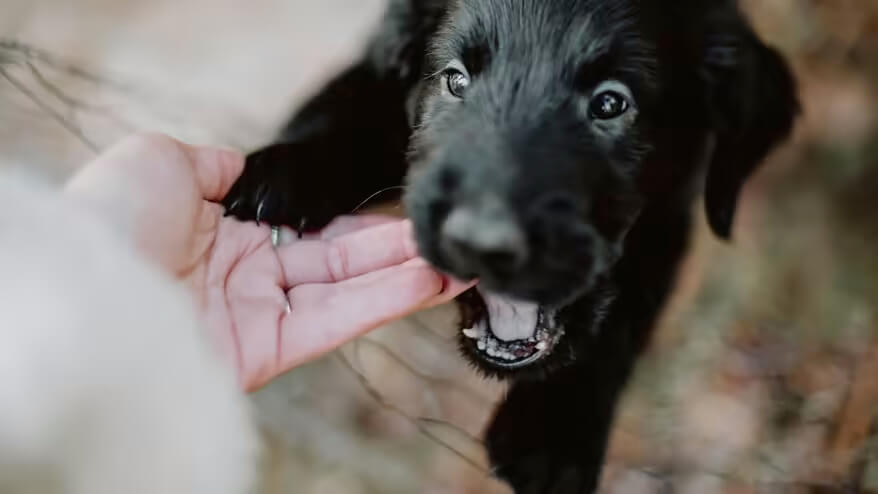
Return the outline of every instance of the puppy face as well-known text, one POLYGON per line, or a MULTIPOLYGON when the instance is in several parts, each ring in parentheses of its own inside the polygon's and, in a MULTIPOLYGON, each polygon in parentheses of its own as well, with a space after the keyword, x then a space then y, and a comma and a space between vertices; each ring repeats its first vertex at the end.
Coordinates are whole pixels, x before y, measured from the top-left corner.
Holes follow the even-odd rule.
POLYGON ((466 348, 493 366, 509 369, 523 367, 540 360, 563 335, 556 321, 557 311, 590 290, 621 256, 624 236, 637 217, 642 201, 636 181, 651 144, 648 139, 649 111, 655 97, 655 59, 649 44, 639 37, 634 18, 623 9, 585 2, 547 2, 540 0, 459 1, 434 40, 431 53, 432 76, 424 84, 412 150, 412 171, 408 205, 423 254, 435 265, 463 279, 480 278, 480 288, 462 297, 466 348))
MULTIPOLYGON (((656 28, 662 2, 603 2, 584 0, 464 0, 454 3, 432 43, 428 61, 433 70, 421 87, 414 121, 407 207, 414 222, 421 252, 434 265, 462 279, 479 278, 479 288, 461 297, 464 350, 490 371, 503 372, 533 366, 551 354, 568 330, 559 315, 574 302, 586 300, 605 308, 612 297, 605 283, 625 251, 625 238, 650 200, 648 188, 665 180, 689 180, 676 169, 656 169, 682 145, 696 155, 709 126, 707 88, 682 78, 668 58, 667 26, 656 28)), ((736 188, 725 194, 734 200, 736 188)), ((581 321, 586 328, 598 322, 581 321)))
POLYGON ((483 287, 496 293, 547 305, 562 305, 586 290, 618 257, 621 238, 637 214, 635 178, 650 144, 644 133, 652 92, 653 57, 624 12, 590 8, 566 12, 561 2, 497 0, 459 3, 432 44, 434 75, 427 81, 420 111, 421 120, 414 140, 411 208, 426 255, 438 266, 464 279, 479 278, 483 287))

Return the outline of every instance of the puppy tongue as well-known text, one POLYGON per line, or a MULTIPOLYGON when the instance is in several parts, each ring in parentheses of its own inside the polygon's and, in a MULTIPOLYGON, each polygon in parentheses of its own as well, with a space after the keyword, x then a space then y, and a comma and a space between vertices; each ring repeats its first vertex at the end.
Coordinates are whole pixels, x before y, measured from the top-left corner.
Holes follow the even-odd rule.
POLYGON ((503 341, 511 341, 527 339, 534 335, 538 321, 538 304, 527 302, 522 302, 480 291, 486 305, 489 317, 491 331, 496 338, 503 341))

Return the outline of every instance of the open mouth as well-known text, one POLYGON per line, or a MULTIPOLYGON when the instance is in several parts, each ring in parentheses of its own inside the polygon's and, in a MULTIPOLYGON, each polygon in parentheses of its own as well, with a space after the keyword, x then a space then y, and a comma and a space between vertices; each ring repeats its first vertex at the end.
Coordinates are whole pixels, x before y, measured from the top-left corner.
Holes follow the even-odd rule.
POLYGON ((563 334, 563 330, 556 325, 554 315, 535 303, 518 301, 473 288, 458 297, 458 302, 462 316, 461 323, 464 345, 482 360, 494 366, 506 369, 518 369, 535 363, 548 356, 557 344, 563 334))

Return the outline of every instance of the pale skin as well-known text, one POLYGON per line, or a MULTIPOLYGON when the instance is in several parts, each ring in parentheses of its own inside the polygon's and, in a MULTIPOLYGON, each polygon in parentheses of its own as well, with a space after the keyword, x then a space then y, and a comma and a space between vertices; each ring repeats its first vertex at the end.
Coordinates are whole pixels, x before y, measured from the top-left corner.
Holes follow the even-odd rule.
POLYGON ((255 390, 286 371, 314 359, 367 332, 411 313, 447 302, 470 286, 437 273, 418 256, 409 221, 377 216, 340 217, 319 234, 274 247, 269 227, 225 217, 219 203, 243 169, 244 157, 240 152, 188 145, 163 135, 147 134, 126 138, 77 172, 65 186, 65 193, 75 200, 87 204, 134 243, 139 252, 190 288, 207 328, 226 357, 236 366, 243 389, 255 390))

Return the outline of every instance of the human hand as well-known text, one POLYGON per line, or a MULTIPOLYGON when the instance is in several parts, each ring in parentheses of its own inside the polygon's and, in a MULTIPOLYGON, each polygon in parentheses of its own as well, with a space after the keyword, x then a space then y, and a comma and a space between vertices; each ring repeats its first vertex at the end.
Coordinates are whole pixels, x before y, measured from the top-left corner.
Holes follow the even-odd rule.
POLYGON ((224 210, 219 203, 243 169, 244 157, 238 152, 190 146, 161 135, 143 135, 124 140, 77 173, 66 186, 66 193, 92 207, 132 241, 143 254, 190 287, 211 335, 237 367, 242 384, 248 390, 258 388, 280 374, 389 321, 452 299, 468 287, 439 274, 418 257, 409 222, 372 216, 340 218, 316 236, 274 248, 269 227, 223 217, 224 210))

